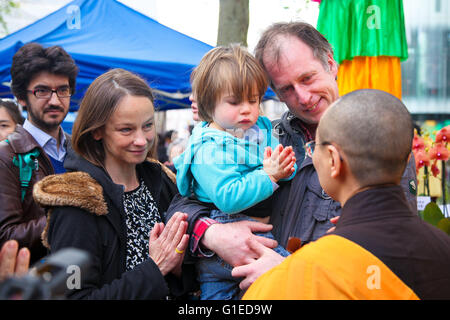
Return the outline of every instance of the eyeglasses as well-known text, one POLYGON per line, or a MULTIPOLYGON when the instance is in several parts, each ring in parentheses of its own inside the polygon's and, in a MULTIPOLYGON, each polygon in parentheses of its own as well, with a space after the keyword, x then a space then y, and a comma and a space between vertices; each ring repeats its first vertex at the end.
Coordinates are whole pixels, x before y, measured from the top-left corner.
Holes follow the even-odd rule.
MULTIPOLYGON (((332 143, 330 142, 325 142, 327 141, 317 144, 314 142, 316 141, 310 141, 304 145, 305 153, 305 159, 308 157, 312 158, 316 145, 332 145, 332 143)), ((344 161, 343 157, 340 154, 338 150, 340 160, 343 161, 344 161)))
POLYGON ((55 94, 60 98, 67 98, 71 96, 72 95, 72 91, 70 87, 68 86, 63 86, 56 88, 56 90, 50 88, 44 87, 40 87, 33 90, 27 90, 27 92, 29 92, 33 94, 36 98, 41 99, 50 99, 53 93, 57 93, 55 94))
POLYGON ((317 143, 314 141, 309 141, 304 145, 305 153, 305 158, 308 157, 312 158, 316 145, 330 145, 332 144, 329 142, 323 142, 319 144, 315 144, 317 143))

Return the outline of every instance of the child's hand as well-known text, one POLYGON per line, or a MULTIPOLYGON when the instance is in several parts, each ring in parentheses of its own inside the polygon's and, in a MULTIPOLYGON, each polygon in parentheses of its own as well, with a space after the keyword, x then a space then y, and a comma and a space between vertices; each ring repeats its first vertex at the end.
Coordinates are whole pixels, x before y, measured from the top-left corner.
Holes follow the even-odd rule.
POLYGON ((269 147, 266 148, 264 152, 263 169, 269 176, 272 182, 277 182, 281 179, 289 177, 295 170, 294 165, 296 161, 295 154, 291 146, 284 148, 281 144, 276 147, 274 151, 269 147))

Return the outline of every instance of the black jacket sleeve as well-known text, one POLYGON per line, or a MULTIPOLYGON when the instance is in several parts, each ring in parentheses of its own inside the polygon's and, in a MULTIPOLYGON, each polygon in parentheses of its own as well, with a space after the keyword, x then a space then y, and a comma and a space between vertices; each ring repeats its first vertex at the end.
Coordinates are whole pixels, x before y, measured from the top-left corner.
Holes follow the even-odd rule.
MULTIPOLYGON (((160 201, 159 205, 161 212, 164 212, 163 217, 165 225, 177 211, 187 213, 188 215, 188 228, 187 233, 192 237, 191 233, 196 219, 198 218, 198 215, 191 215, 187 209, 177 206, 178 200, 182 198, 178 192, 177 187, 163 171, 162 175, 160 201)), ((198 284, 196 280, 196 272, 193 264, 194 260, 189 253, 189 245, 183 262, 182 271, 182 275, 180 279, 172 274, 166 275, 166 280, 170 289, 171 295, 176 298, 182 298, 198 289, 198 284)))
MULTIPOLYGON (((165 216, 165 221, 167 221, 177 212, 182 212, 188 214, 188 228, 187 233, 190 237, 190 242, 194 240, 193 230, 196 222, 199 218, 204 216, 209 217, 212 209, 205 204, 197 200, 188 197, 184 197, 178 194, 173 198, 165 216)), ((185 259, 184 263, 194 263, 197 259, 190 250, 191 246, 191 242, 188 247, 188 254, 185 255, 185 259)))
POLYGON ((67 289, 67 296, 72 299, 163 299, 168 293, 168 288, 164 278, 155 263, 150 259, 131 270, 121 274, 120 257, 118 243, 114 243, 114 237, 108 237, 113 240, 106 247, 99 232, 98 219, 102 218, 81 209, 70 207, 56 207, 51 214, 48 236, 51 251, 55 252, 63 248, 72 247, 87 251, 91 257, 91 264, 87 271, 81 274, 81 288, 67 289))

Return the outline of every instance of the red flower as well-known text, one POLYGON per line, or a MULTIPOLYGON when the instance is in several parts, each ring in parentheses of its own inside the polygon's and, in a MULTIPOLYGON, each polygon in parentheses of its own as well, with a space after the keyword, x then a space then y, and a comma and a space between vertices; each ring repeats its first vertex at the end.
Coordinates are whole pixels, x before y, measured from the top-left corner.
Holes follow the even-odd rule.
POLYGON ((442 160, 444 161, 448 160, 450 153, 448 149, 446 148, 442 142, 438 143, 436 143, 433 148, 430 149, 429 154, 429 158, 431 159, 442 160))
POLYGON ((416 169, 417 171, 424 166, 429 166, 430 162, 430 159, 427 153, 423 150, 418 150, 420 151, 414 152, 414 154, 416 165, 416 169))
POLYGON ((441 142, 446 143, 450 142, 450 125, 444 127, 436 133, 436 137, 435 142, 437 143, 441 142))
POLYGON ((423 139, 419 136, 415 134, 413 140, 412 148, 414 152, 415 151, 424 150, 425 147, 425 143, 423 139))
POLYGON ((434 177, 437 177, 440 172, 440 171, 437 166, 436 163, 437 165, 437 160, 435 160, 431 167, 431 171, 434 177))
POLYGON ((425 149, 425 143, 422 138, 417 135, 414 135, 413 142, 413 147, 412 145, 413 150, 417 150, 416 151, 425 149))

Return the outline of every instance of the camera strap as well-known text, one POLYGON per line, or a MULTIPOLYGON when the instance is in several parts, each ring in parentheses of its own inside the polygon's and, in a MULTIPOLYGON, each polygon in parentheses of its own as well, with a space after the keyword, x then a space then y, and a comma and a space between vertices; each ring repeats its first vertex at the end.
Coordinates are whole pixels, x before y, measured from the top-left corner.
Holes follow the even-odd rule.
MULTIPOLYGON (((19 177, 21 185, 21 202, 23 202, 32 176, 33 170, 38 170, 39 164, 37 159, 40 155, 40 151, 36 148, 26 153, 19 153, 14 156, 13 161, 14 165, 19 168, 19 177)), ((10 143, 7 138, 6 141, 9 145, 10 143)))

